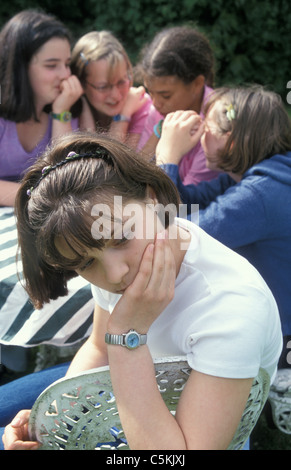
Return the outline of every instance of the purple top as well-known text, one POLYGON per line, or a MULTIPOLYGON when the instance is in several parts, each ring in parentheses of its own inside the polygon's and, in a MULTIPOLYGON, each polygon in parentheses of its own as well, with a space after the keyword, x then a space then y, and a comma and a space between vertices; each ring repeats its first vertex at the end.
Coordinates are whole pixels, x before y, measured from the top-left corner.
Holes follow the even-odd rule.
MULTIPOLYGON (((49 124, 45 134, 34 149, 30 152, 25 151, 18 139, 16 124, 15 122, 0 118, 0 180, 3 180, 16 182, 20 181, 25 172, 36 160, 44 151, 47 145, 50 143, 52 134, 52 118, 49 116, 49 124)), ((78 119, 72 119, 72 129, 74 130, 78 129, 78 119)))

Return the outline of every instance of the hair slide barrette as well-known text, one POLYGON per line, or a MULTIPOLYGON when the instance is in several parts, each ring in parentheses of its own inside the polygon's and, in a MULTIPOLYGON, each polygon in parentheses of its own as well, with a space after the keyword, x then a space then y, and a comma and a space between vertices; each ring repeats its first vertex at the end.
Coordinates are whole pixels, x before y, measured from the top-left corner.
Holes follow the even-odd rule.
POLYGON ((233 106, 232 103, 230 105, 226 107, 226 116, 229 122, 230 121, 231 121, 235 119, 236 118, 236 114, 233 106))
POLYGON ((88 60, 83 52, 80 52, 80 57, 83 62, 85 66, 85 67, 89 64, 89 60, 88 60))
POLYGON ((100 158, 110 162, 110 156, 105 149, 99 148, 96 152, 82 153, 77 153, 73 151, 69 152, 65 159, 59 162, 54 165, 49 165, 44 167, 41 171, 41 176, 34 186, 30 187, 27 191, 27 196, 31 196, 32 192, 39 184, 43 180, 47 174, 59 167, 66 165, 69 161, 85 158, 100 158))
POLYGON ((72 151, 71 152, 70 151, 65 159, 66 160, 71 160, 78 157, 80 155, 76 153, 77 152, 72 151))

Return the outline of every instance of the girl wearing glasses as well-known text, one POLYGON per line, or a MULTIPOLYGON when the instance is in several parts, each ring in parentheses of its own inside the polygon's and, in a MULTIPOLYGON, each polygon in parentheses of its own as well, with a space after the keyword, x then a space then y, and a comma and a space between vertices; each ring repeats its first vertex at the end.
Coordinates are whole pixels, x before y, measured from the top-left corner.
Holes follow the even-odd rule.
POLYGON ((72 60, 71 65, 73 73, 77 75, 81 82, 85 93, 86 100, 83 104, 83 111, 89 106, 92 116, 91 122, 87 122, 88 113, 85 114, 83 127, 108 131, 113 136, 119 140, 124 141, 133 148, 137 146, 151 102, 149 97, 142 86, 137 88, 133 87, 132 66, 128 56, 120 42, 109 31, 94 31, 86 34, 78 40, 72 52, 72 60))

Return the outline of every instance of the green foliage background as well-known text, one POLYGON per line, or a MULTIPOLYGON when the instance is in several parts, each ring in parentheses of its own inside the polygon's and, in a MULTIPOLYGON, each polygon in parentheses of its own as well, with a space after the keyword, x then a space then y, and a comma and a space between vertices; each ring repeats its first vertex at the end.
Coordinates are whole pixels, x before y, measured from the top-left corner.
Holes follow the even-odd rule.
POLYGON ((207 34, 213 48, 216 60, 216 86, 224 84, 235 84, 258 83, 265 85, 281 94, 286 103, 287 84, 291 77, 291 0, 144 0, 62 0, 58 3, 54 0, 43 0, 39 2, 32 0, 2 0, 0 4, 0 25, 4 24, 11 16, 22 9, 39 7, 59 17, 71 30, 75 39, 86 32, 95 29, 109 29, 123 42, 134 64, 136 63, 140 49, 161 28, 185 23, 194 25, 207 34))

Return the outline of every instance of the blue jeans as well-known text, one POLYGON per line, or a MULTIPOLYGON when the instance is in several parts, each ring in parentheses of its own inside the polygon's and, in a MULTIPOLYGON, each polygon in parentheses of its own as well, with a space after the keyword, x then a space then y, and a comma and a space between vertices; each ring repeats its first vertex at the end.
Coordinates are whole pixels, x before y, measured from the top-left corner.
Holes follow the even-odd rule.
POLYGON ((2 435, 3 435, 5 426, 10 423, 16 414, 23 409, 31 409, 36 399, 42 391, 55 381, 65 376, 69 366, 67 362, 66 364, 62 364, 24 376, 16 380, 0 386, 0 450, 3 450, 2 435))

